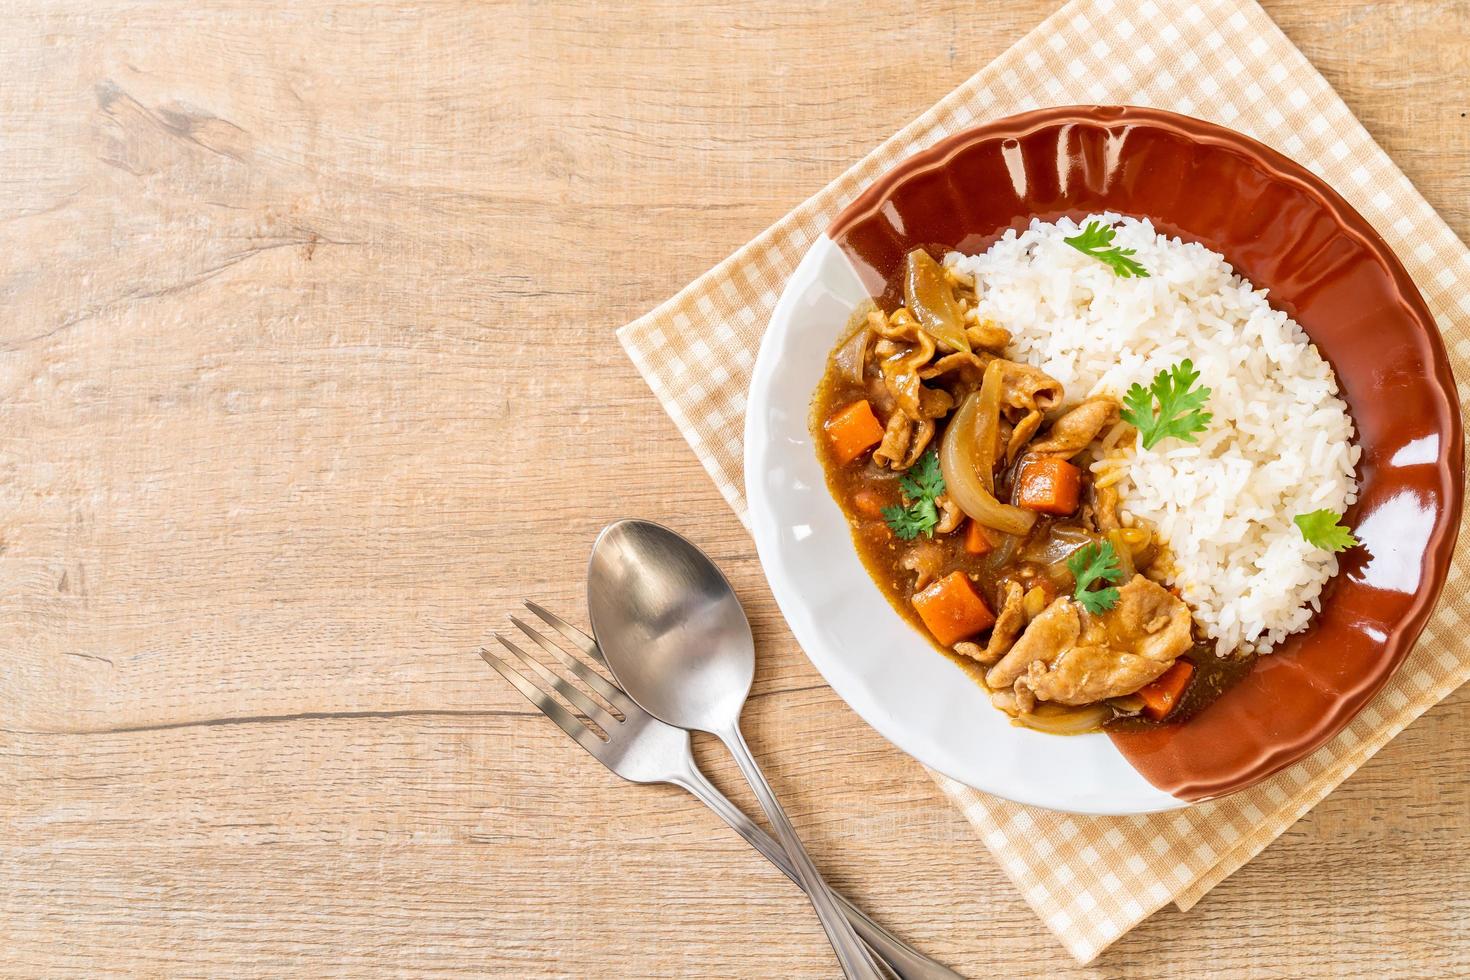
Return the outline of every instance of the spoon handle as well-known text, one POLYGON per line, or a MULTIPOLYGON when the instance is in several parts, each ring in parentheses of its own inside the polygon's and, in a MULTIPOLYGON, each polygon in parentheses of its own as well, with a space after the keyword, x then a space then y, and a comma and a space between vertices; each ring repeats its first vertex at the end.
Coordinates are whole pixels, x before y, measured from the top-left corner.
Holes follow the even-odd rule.
MULTIPOLYGON (((874 954, 901 980, 965 980, 960 975, 920 952, 875 922, 840 893, 834 892, 849 922, 874 954)), ((784 849, 704 776, 690 756, 685 770, 670 781, 689 792, 705 804, 778 869, 799 886, 801 882, 784 849)))
POLYGON ((845 977, 854 980, 883 980, 884 976, 842 912, 830 888, 815 867, 749 750, 737 721, 729 730, 715 733, 730 751, 774 828, 814 908, 840 963, 845 977))

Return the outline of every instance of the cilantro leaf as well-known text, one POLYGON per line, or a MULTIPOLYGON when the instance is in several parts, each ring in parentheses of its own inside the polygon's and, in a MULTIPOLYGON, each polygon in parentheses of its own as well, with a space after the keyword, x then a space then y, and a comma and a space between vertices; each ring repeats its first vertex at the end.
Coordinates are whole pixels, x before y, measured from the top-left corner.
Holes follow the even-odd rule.
POLYGON ((1309 544, 1327 551, 1338 552, 1361 545, 1346 526, 1340 524, 1341 515, 1327 509, 1321 509, 1292 518, 1309 544))
POLYGON ((914 539, 920 534, 932 530, 933 524, 926 524, 924 516, 912 511, 908 506, 896 505, 882 508, 882 516, 896 536, 905 541, 914 539))
POLYGON ((1148 271, 1132 257, 1136 250, 1110 247, 1117 233, 1114 229, 1097 221, 1090 221, 1078 235, 1064 239, 1065 243, 1081 252, 1110 266, 1118 278, 1149 277, 1148 271))
POLYGON ((1098 615, 1111 609, 1120 600, 1119 590, 1106 583, 1116 583, 1124 577, 1111 542, 1105 541, 1086 545, 1074 552, 1066 561, 1066 565, 1077 583, 1073 598, 1090 613, 1098 615), (1097 582, 1103 582, 1105 587, 1095 590, 1090 587, 1097 582))
POLYGON ((929 533, 939 520, 939 515, 936 503, 933 499, 924 499, 913 503, 911 510, 923 524, 925 532, 929 533))
POLYGON ((940 519, 935 499, 942 495, 946 488, 936 452, 931 449, 900 479, 900 487, 906 500, 906 504, 882 508, 882 515, 894 534, 902 540, 912 540, 922 533, 931 536, 940 519))
POLYGON ((1115 606, 1120 598, 1120 592, 1116 587, 1109 586, 1096 590, 1080 592, 1076 595, 1077 600, 1086 610, 1094 615, 1101 615, 1115 606))
POLYGON ((1139 431, 1144 449, 1150 449, 1164 438, 1173 437, 1192 443, 1196 441, 1194 433, 1204 430, 1213 418, 1212 413, 1200 410, 1212 390, 1204 386, 1191 390, 1200 376, 1187 357, 1172 367, 1158 373, 1147 390, 1135 382, 1123 397, 1124 408, 1119 416, 1139 431))
POLYGON ((936 451, 931 450, 922 456, 900 481, 900 488, 913 500, 933 499, 943 494, 945 490, 945 484, 936 451))

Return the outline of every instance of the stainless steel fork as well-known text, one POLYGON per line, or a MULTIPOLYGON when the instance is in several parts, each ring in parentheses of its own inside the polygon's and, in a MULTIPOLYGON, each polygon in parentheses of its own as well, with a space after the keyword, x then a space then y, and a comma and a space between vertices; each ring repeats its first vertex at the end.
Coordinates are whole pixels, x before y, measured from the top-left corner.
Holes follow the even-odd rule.
MULTIPOLYGON (((671 783, 695 795, 799 887, 798 875, 780 844, 752 821, 702 774, 695 761, 688 730, 666 724, 643 710, 625 692, 513 615, 510 621, 533 642, 562 665, 616 710, 621 719, 592 700, 584 692, 497 633, 494 638, 548 687, 578 709, 607 735, 605 740, 504 659, 483 648, 480 656, 585 750, 613 772, 634 783, 671 783)), ((902 980, 959 980, 960 975, 926 957, 882 928, 839 894, 838 901, 858 935, 902 980)), ((594 639, 536 603, 525 600, 526 607, 578 649, 599 663, 606 663, 594 639)))

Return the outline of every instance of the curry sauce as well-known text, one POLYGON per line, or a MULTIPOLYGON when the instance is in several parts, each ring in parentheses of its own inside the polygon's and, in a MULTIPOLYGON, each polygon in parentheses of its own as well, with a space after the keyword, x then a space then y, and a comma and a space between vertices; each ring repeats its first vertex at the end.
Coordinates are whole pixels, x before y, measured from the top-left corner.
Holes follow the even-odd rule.
POLYGON ((1032 728, 1067 733, 1114 725, 1132 729, 1188 720, 1250 672, 1251 654, 1223 658, 1195 632, 1172 638, 1170 648, 1152 661, 1137 655, 1160 638, 1117 626, 1117 617, 1088 604, 1069 560, 1087 548, 1105 548, 1120 560, 1114 583, 1149 592, 1157 608, 1184 608, 1180 600, 1140 574, 1161 556, 1161 545, 1144 529, 1123 527, 1109 461, 1116 461, 1117 402, 1097 397, 1063 408, 1061 386, 1033 368, 1004 360, 1008 334, 998 325, 976 321, 959 282, 935 279, 940 267, 925 255, 928 263, 910 261, 905 304, 888 313, 871 306, 857 311, 832 355, 812 401, 810 426, 830 491, 848 519, 855 547, 866 569, 894 609, 935 647, 991 693, 992 702, 1032 728), (1026 511, 1020 534, 980 524, 970 508, 955 507, 960 487, 941 482, 944 492, 917 505, 904 480, 922 468, 925 455, 949 452, 949 429, 976 401, 995 397, 985 388, 1004 375, 1000 402, 981 454, 993 457, 990 467, 979 466, 985 497, 1007 516, 1026 511), (1118 690, 1090 675, 1077 682, 1076 691, 1102 690, 1097 702, 1035 701, 1034 690, 1070 692, 1059 673, 1068 651, 1024 665, 1020 675, 1005 656, 1036 640, 1029 628, 1043 609, 1076 623, 1071 636, 1076 649, 1118 651, 1118 690), (965 643, 941 644, 914 606, 914 596, 957 573, 1002 621, 991 632, 994 614, 965 643), (1147 687, 1178 658, 1193 664, 1187 685, 1160 717, 1148 717, 1147 687), (860 418, 854 434, 832 432, 832 419, 860 418), (1012 615, 1015 635, 998 636, 1021 595, 1025 616, 1012 615), (1031 486, 1039 469, 1048 473, 1039 492, 1031 486), (924 281, 913 287, 916 266, 924 281))

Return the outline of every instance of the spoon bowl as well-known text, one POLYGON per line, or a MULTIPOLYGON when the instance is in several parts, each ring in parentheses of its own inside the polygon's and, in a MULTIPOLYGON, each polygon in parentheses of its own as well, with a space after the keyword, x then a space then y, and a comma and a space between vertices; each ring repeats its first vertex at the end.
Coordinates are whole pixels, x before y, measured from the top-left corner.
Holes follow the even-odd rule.
POLYGON ((643 708, 667 723, 681 727, 712 732, 736 725, 756 670, 751 628, 732 587, 718 568, 691 542, 665 527, 648 521, 625 520, 606 527, 595 543, 588 569, 588 606, 593 629, 620 683, 643 708))

